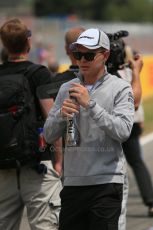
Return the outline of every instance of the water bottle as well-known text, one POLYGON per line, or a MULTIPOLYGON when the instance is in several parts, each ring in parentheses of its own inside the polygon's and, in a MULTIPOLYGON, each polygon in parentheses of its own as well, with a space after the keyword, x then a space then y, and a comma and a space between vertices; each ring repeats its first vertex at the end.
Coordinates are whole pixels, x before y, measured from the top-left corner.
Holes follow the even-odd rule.
POLYGON ((75 135, 76 133, 74 121, 74 116, 75 116, 74 114, 72 118, 68 118, 67 121, 67 133, 66 140, 67 146, 71 147, 72 146, 77 146, 77 144, 76 135, 75 135))
MULTIPOLYGON (((67 128, 66 143, 68 147, 71 147, 78 146, 79 142, 79 133, 78 129, 76 125, 76 114, 72 114, 73 116, 68 118, 67 121, 67 128)), ((71 99, 75 102, 76 102, 76 99, 74 97, 70 96, 71 99)))
POLYGON ((44 152, 46 148, 46 144, 43 133, 43 128, 41 127, 37 129, 39 137, 38 135, 38 142, 39 150, 40 152, 44 152))

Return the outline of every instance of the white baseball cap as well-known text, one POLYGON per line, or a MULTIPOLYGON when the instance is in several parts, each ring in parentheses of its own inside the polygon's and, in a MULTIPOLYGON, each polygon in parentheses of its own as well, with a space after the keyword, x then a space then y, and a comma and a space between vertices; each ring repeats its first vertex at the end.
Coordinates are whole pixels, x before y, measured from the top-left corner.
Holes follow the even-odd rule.
POLYGON ((98 29, 91 28, 86 30, 82 33, 81 33, 76 42, 72 43, 71 46, 72 49, 76 48, 76 45, 81 45, 89 49, 97 49, 101 47, 106 48, 104 49, 110 50, 110 42, 108 37, 105 32, 102 31, 98 29))

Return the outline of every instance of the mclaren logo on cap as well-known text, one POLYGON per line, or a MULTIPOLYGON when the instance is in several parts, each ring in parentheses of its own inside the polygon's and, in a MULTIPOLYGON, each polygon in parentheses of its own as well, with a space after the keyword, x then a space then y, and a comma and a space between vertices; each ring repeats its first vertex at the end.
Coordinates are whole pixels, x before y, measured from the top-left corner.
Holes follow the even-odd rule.
POLYGON ((84 38, 90 39, 94 39, 94 37, 84 36, 82 36, 78 38, 78 40, 84 38))

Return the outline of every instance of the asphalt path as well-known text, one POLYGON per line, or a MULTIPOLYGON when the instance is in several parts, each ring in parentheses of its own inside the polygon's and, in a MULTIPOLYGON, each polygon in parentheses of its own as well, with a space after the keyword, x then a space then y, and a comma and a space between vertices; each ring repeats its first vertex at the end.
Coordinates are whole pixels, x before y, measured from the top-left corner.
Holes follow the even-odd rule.
MULTIPOLYGON (((153 217, 151 218, 149 218, 147 214, 148 210, 148 208, 144 205, 140 196, 136 182, 131 169, 129 168, 128 167, 129 183, 129 195, 127 209, 127 229, 125 230, 153 230, 153 217)), ((141 142, 143 150, 143 154, 144 160, 149 170, 150 175, 153 182, 153 134, 150 134, 142 139, 141 142)))

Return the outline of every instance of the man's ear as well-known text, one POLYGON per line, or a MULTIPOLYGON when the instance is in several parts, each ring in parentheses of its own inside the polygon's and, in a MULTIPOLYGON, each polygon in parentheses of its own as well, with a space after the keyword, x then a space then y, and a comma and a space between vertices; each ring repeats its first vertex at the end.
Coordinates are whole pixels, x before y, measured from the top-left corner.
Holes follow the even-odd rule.
POLYGON ((105 63, 108 59, 110 54, 110 51, 105 51, 104 55, 105 61, 105 63))
POLYGON ((69 49, 67 45, 65 45, 65 50, 67 55, 69 55, 69 51, 70 53, 69 49))
POLYGON ((27 38, 27 52, 28 54, 30 50, 32 45, 31 38, 27 38))

